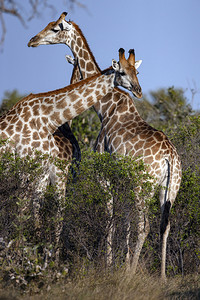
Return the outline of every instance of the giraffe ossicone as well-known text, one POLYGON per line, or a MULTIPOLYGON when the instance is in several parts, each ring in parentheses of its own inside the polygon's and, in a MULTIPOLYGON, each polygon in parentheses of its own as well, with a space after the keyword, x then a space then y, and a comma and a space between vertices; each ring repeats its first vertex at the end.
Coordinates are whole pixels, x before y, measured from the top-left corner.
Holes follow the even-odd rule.
POLYGON ((70 55, 65 55, 65 57, 68 62, 69 63, 73 65, 74 66, 76 66, 77 62, 78 61, 74 59, 76 58, 74 58, 70 55))

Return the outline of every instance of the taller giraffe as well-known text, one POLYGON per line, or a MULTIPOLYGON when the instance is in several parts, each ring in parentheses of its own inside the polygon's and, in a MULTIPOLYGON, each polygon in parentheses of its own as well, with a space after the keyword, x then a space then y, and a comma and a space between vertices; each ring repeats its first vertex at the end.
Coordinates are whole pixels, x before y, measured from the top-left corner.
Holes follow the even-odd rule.
MULTIPOLYGON (((161 217, 160 228, 162 248, 161 277, 165 280, 167 238, 170 230, 170 225, 169 216, 171 207, 174 202, 180 186, 181 180, 181 164, 180 159, 175 148, 164 133, 153 128, 141 118, 134 104, 133 100, 128 93, 116 88, 110 92, 97 103, 93 106, 103 124, 95 145, 95 149, 100 152, 107 151, 111 153, 115 152, 125 155, 130 155, 134 157, 141 156, 148 168, 148 172, 156 179, 156 184, 162 187, 160 194, 161 217)), ((75 82, 79 80, 100 72, 100 69, 96 61, 80 28, 73 22, 64 20, 66 13, 63 13, 57 21, 49 23, 44 29, 29 41, 28 46, 36 47, 40 45, 57 44, 66 44, 71 50, 77 63, 72 74, 71 82, 75 82)), ((138 229, 138 236, 131 266, 132 273, 136 271, 139 258, 145 239, 149 232, 149 223, 143 208, 145 204, 143 199, 137 197, 136 202, 139 220, 137 225, 138 229)), ((142 94, 136 79, 135 81, 136 88, 134 95, 140 99, 142 94)), ((131 63, 132 66, 138 66, 141 62, 135 62, 135 56, 132 50, 131 63)), ((126 59, 122 50, 120 64, 124 66, 126 59)), ((135 78, 137 78, 135 69, 134 67, 135 78)))

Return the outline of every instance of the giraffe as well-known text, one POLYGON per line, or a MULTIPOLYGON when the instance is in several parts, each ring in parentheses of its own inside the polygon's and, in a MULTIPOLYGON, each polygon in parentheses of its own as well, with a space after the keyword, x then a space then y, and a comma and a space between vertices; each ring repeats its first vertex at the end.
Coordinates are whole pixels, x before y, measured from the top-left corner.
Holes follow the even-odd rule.
MULTIPOLYGON (((161 249, 161 277, 164 281, 166 277, 166 257, 167 239, 170 229, 170 219, 169 221, 170 210, 176 198, 180 186, 182 173, 181 168, 181 162, 178 154, 174 146, 163 132, 157 130, 144 121, 139 114, 129 93, 128 93, 116 87, 93 106, 100 119, 102 126, 93 149, 101 153, 105 151, 112 153, 117 153, 134 157, 141 157, 147 167, 149 174, 154 177, 156 181, 156 185, 162 187, 159 196, 161 211, 160 231, 161 249)), ((40 32, 29 41, 28 47, 36 47, 40 45, 57 44, 66 44, 72 51, 74 58, 67 57, 68 61, 74 64, 71 83, 87 78, 101 71, 90 49, 86 39, 78 25, 74 22, 65 20, 66 13, 62 13, 59 19, 55 22, 51 22, 40 32)), ((130 263, 130 251, 128 251, 127 259, 131 272, 135 274, 142 247, 150 229, 148 219, 146 213, 143 208, 145 204, 145 200, 136 196, 135 203, 138 213, 138 221, 137 226, 138 234, 134 254, 130 263)), ((129 63, 133 66, 135 76, 135 90, 133 95, 138 98, 142 98, 142 93, 137 78, 137 69, 142 61, 135 61, 135 54, 133 50, 130 51, 129 63)), ((121 66, 125 67, 126 61, 125 55, 122 49, 119 57, 121 66)))
MULTIPOLYGON (((126 62, 130 69, 126 70, 121 66, 119 62, 112 60, 112 66, 104 71, 79 82, 60 89, 44 93, 35 94, 31 94, 21 100, 16 104, 4 115, 0 119, 0 137, 8 141, 2 150, 6 148, 22 157, 32 154, 32 149, 35 149, 54 158, 59 155, 59 149, 56 144, 56 140, 53 136, 54 132, 61 126, 83 112, 93 105, 114 88, 114 86, 119 85, 134 92, 134 77, 132 73, 132 67, 128 59, 126 62)), ((38 189, 40 194, 46 183, 50 183, 57 186, 60 196, 59 200, 57 218, 60 219, 62 214, 62 202, 65 192, 65 180, 62 180, 60 170, 48 158, 45 165, 46 170, 46 174, 39 184, 38 189)), ((56 229, 56 245, 58 245, 62 226, 60 221, 56 229)), ((38 209, 37 199, 35 199, 35 215, 38 209)))

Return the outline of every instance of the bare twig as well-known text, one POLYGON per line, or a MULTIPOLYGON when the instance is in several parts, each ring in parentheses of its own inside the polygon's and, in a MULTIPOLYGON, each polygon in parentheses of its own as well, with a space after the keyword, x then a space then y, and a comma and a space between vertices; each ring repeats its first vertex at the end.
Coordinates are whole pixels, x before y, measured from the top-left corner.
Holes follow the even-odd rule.
MULTIPOLYGON (((50 4, 48 0, 28 0, 28 4, 30 9, 30 13, 28 15, 24 10, 24 5, 19 3, 17 0, 0 0, 0 23, 2 26, 0 41, 0 45, 3 45, 5 38, 7 32, 6 25, 4 18, 6 14, 8 14, 17 17, 24 27, 26 27, 27 22, 33 19, 34 17, 39 16, 41 17, 40 11, 44 10, 41 10, 41 6, 45 8, 48 8, 54 11, 56 10, 54 5, 50 4)), ((82 8, 86 8, 86 6, 79 1, 77 0, 67 0, 68 5, 69 3, 71 8, 75 5, 80 7, 82 8)))
POLYGON ((2 35, 0 40, 0 44, 1 46, 4 42, 6 33, 6 28, 3 16, 2 15, 1 13, 0 16, 0 22, 2 26, 2 35))

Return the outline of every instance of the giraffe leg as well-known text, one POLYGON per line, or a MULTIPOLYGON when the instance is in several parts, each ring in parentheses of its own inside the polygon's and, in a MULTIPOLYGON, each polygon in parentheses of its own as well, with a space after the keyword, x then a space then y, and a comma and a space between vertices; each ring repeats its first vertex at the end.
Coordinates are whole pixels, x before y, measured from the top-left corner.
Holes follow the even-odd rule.
POLYGON ((109 268, 112 264, 113 260, 113 240, 115 228, 114 230, 113 210, 113 198, 111 194, 111 198, 107 205, 109 216, 110 221, 108 225, 108 232, 106 244, 106 264, 109 268))
MULTIPOLYGON (((109 267, 112 265, 113 261, 113 241, 115 229, 114 222, 114 202, 113 195, 109 191, 110 199, 107 204, 107 209, 109 218, 108 219, 107 227, 106 248, 106 256, 105 260, 106 262, 106 266, 109 267)), ((101 185, 104 189, 107 192, 110 185, 110 182, 105 180, 99 179, 99 181, 101 185)))
POLYGON ((36 190, 34 192, 32 201, 33 205, 33 209, 34 223, 35 230, 37 238, 40 239, 41 237, 41 230, 42 226, 41 221, 40 210, 43 193, 45 189, 49 182, 49 176, 48 171, 43 178, 38 182, 36 190))
POLYGON ((136 272, 137 267, 140 254, 145 240, 150 230, 149 223, 148 219, 145 214, 144 209, 141 208, 139 211, 138 218, 139 218, 137 228, 138 226, 138 234, 136 244, 136 248, 135 246, 134 253, 132 263, 130 269, 133 274, 137 273, 136 272))
POLYGON ((57 263, 59 262, 60 250, 60 238, 62 231, 63 227, 62 216, 63 215, 62 212, 61 207, 58 207, 58 209, 56 215, 55 232, 55 259, 57 263))
POLYGON ((130 227, 130 221, 128 221, 127 227, 126 232, 127 230, 126 241, 127 252, 125 260, 126 270, 129 271, 130 269, 130 248, 129 244, 130 240, 130 233, 131 233, 130 229, 131 225, 130 227))
MULTIPOLYGON (((63 214, 65 202, 65 196, 66 178, 62 171, 57 167, 53 164, 50 167, 50 180, 52 185, 56 186, 57 190, 57 192, 55 196, 58 204, 57 205, 57 210, 55 216, 54 232, 55 238, 55 259, 57 263, 59 262, 60 248, 60 238, 63 227, 63 214)), ((68 167, 67 165, 66 172, 68 172, 68 167)))

